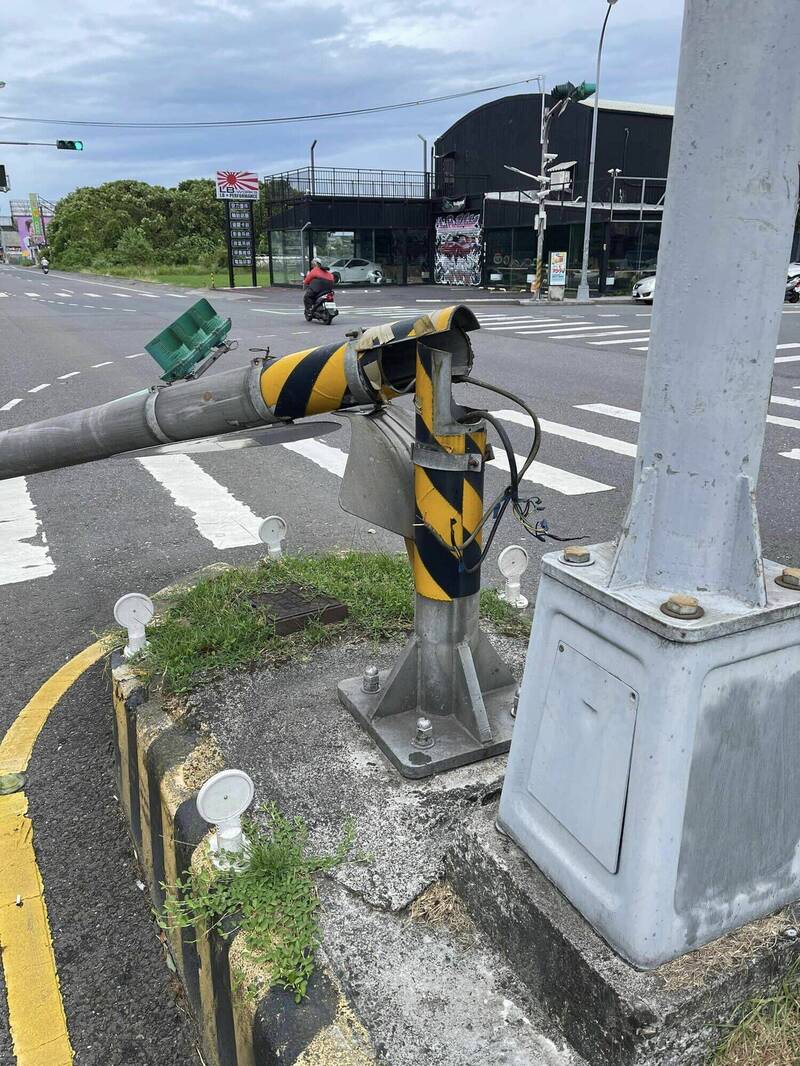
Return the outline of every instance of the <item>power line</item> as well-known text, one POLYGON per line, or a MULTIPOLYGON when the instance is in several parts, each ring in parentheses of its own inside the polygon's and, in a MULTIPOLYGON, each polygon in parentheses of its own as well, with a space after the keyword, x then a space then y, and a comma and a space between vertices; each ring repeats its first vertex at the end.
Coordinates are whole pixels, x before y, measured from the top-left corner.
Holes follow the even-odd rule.
POLYGON ((88 121, 0 115, 0 121, 22 122, 68 126, 151 130, 158 129, 185 129, 239 127, 293 123, 365 115, 411 108, 458 99, 470 96, 531 83, 538 79, 534 77, 430 98, 385 105, 333 112, 265 118, 197 122, 145 123, 88 121))

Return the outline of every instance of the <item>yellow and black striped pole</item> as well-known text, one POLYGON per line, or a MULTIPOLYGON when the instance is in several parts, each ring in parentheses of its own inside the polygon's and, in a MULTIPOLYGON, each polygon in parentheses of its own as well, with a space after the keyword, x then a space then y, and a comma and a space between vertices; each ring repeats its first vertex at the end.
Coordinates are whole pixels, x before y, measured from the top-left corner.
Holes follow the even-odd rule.
MULTIPOLYGON (((434 364, 443 356, 421 341, 417 344, 416 397, 416 447, 414 453, 415 528, 413 566, 416 591, 429 600, 448 601, 472 595, 480 591, 480 563, 481 541, 479 535, 465 549, 464 545, 477 528, 483 513, 483 469, 486 446, 485 423, 478 421, 462 428, 455 424, 436 428, 435 411, 444 409, 434 402, 434 364)), ((447 411, 451 403, 448 395, 447 411)))

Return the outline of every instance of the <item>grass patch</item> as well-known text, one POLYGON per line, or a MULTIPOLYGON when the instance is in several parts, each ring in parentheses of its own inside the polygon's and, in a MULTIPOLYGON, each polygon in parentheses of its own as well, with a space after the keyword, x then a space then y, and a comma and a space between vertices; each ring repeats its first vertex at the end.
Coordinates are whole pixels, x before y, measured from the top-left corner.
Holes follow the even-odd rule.
POLYGON ((778 989, 770 996, 754 999, 743 1007, 730 1032, 720 1043, 712 1060, 714 1066, 797 1066, 800 1060, 800 963, 796 962, 791 968, 778 989))
MULTIPOLYGON (((226 569, 172 596, 159 621, 148 629, 149 648, 135 661, 147 683, 159 683, 165 694, 184 694, 215 677, 220 671, 283 661, 302 656, 316 646, 336 640, 344 634, 378 642, 402 637, 413 627, 414 589, 410 566, 405 555, 348 552, 313 555, 285 556, 276 562, 264 560, 255 566, 226 569), (312 624, 291 637, 279 637, 265 615, 251 606, 251 597, 272 590, 293 582, 312 593, 321 592, 339 599, 349 608, 349 618, 344 624, 324 626, 312 624)), ((525 637, 530 631, 530 620, 498 598, 496 591, 487 588, 481 592, 481 613, 504 635, 525 637)))
MULTIPOLYGON (((170 266, 115 267, 111 276, 181 287, 211 288, 212 272, 214 275, 216 288, 229 288, 229 279, 227 267, 213 269, 190 265, 184 266, 170 266)), ((234 274, 237 286, 252 286, 252 275, 250 269, 236 268, 234 274)), ((260 267, 257 271, 258 286, 269 286, 269 272, 260 267)), ((105 272, 94 271, 89 268, 82 268, 81 273, 106 276, 105 272)))
POLYGON ((160 923, 164 929, 196 927, 206 935, 226 919, 234 919, 243 933, 247 957, 261 969, 266 969, 272 984, 292 991, 297 1002, 304 998, 314 967, 314 956, 318 941, 318 917, 319 901, 314 879, 316 873, 329 870, 347 861, 354 844, 353 826, 347 823, 339 847, 330 855, 308 855, 308 828, 301 818, 286 819, 274 806, 266 809, 269 825, 265 830, 251 821, 244 827, 249 850, 249 865, 245 871, 217 870, 209 861, 192 868, 174 885, 164 885, 167 895, 160 923))
POLYGON ((441 879, 428 886, 411 904, 409 912, 412 919, 425 922, 431 925, 445 925, 458 934, 464 934, 473 928, 472 922, 462 901, 454 892, 448 882, 441 879))
POLYGON ((348 633, 376 641, 403 635, 413 625, 413 588, 410 569, 404 556, 351 552, 340 554, 287 556, 275 562, 264 560, 253 568, 231 568, 179 593, 169 604, 160 622, 148 629, 149 648, 137 662, 149 682, 160 682, 166 693, 182 694, 211 679, 221 670, 290 659, 315 646, 338 638, 345 626, 348 633), (250 606, 251 597, 291 583, 338 598, 350 609, 348 622, 331 626, 311 625, 291 637, 279 637, 264 614, 250 606))
POLYGON ((518 637, 526 637, 530 634, 531 624, 531 617, 500 598, 497 590, 493 588, 483 588, 481 592, 480 604, 481 608, 481 616, 491 622, 499 633, 507 636, 518 637))

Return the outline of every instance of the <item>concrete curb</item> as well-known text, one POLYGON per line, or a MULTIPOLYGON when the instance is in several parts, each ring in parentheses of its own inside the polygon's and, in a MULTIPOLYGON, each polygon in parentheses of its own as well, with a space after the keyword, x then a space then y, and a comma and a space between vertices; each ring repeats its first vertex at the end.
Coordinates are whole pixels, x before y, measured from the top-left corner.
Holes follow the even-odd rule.
MULTIPOLYGON (((167 933, 171 954, 180 977, 209 1063, 219 1066, 371 1066, 375 1061, 367 1035, 323 959, 319 960, 305 999, 299 1006, 288 992, 273 988, 258 1001, 245 994, 241 936, 233 923, 204 936, 187 929, 167 933)), ((201 782, 221 767, 221 757, 209 740, 185 721, 176 722, 157 698, 149 698, 146 688, 118 651, 111 658, 114 754, 119 799, 156 909, 160 911, 164 902, 163 883, 173 883, 188 870, 201 852, 209 828, 196 811, 195 798, 201 782)), ((246 964, 246 978, 269 986, 268 974, 255 972, 251 961, 246 964)))

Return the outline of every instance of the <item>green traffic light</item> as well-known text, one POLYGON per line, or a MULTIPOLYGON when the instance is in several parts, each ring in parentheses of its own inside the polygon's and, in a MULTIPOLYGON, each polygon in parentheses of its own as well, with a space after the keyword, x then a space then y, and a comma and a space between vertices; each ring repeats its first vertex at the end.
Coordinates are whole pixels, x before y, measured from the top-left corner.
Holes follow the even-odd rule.
POLYGON ((84 143, 79 140, 74 142, 74 149, 78 151, 83 151, 84 147, 84 143))
POLYGON ((594 83, 583 81, 577 88, 575 96, 576 100, 583 100, 595 94, 596 90, 596 84, 594 83))

